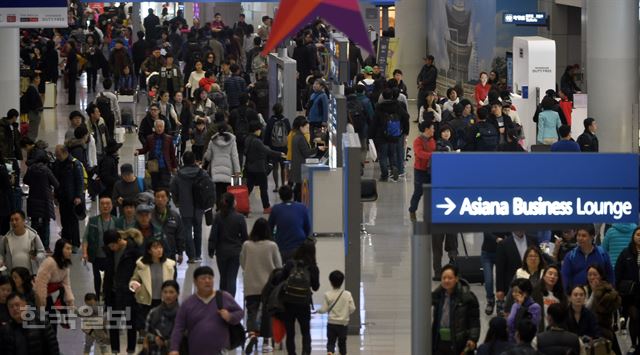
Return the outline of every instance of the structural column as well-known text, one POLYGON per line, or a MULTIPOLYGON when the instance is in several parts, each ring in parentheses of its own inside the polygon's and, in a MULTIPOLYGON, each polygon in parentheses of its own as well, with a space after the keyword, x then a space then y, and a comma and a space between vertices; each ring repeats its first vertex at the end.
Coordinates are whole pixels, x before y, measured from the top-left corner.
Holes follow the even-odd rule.
MULTIPOLYGON (((409 98, 416 99, 417 91, 416 79, 423 64, 423 58, 426 54, 426 42, 428 29, 427 22, 427 1, 423 0, 398 0, 396 3, 396 19, 395 36, 403 40, 399 42, 398 49, 398 60, 397 69, 402 69, 404 76, 404 81, 408 87, 409 98)), ((388 68, 387 72, 392 72, 395 68, 388 68)))
POLYGON ((586 0, 587 13, 586 28, 586 37, 588 116, 595 118, 599 122, 597 135, 601 152, 638 152, 638 122, 637 110, 639 85, 638 74, 638 1, 628 0, 586 0))
POLYGON ((13 108, 19 110, 20 86, 20 80, 19 73, 20 69, 19 60, 19 30, 16 28, 0 28, 0 43, 2 43, 2 49, 0 52, 0 79, 0 116, 4 117, 9 109, 13 108))
POLYGON ((134 40, 138 40, 137 39, 136 33, 141 30, 143 30, 142 22, 141 17, 141 3, 137 2, 132 3, 131 25, 134 36, 134 40))

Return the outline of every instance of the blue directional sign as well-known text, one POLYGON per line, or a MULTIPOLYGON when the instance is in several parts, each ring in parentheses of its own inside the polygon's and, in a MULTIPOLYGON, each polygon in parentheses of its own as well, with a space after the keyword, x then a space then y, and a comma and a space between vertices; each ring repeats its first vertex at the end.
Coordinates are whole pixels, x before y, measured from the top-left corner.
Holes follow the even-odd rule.
POLYGON ((458 154, 445 153, 432 155, 432 177, 431 204, 432 223, 459 224, 560 224, 583 223, 634 223, 638 222, 639 180, 639 157, 634 154, 570 154, 554 153, 532 154, 458 154))
POLYGON ((548 17, 545 12, 523 13, 515 13, 503 12, 503 23, 506 24, 524 25, 531 26, 546 26, 548 17))

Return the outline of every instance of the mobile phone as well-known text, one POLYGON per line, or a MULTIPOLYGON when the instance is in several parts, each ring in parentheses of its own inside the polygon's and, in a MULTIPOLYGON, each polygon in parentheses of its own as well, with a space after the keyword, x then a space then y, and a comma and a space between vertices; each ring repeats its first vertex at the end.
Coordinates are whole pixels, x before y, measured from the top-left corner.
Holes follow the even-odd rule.
POLYGON ((562 241, 562 238, 561 238, 554 234, 553 236, 556 240, 561 241, 562 241))

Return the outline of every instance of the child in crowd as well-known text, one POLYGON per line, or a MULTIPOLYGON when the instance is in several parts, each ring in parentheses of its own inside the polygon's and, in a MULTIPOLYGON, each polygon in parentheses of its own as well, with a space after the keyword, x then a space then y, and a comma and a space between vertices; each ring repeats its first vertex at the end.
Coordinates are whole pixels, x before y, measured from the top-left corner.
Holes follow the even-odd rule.
POLYGON ((329 279, 333 289, 325 293, 322 306, 318 311, 319 314, 328 313, 327 334, 327 354, 332 355, 335 353, 335 345, 337 339, 339 351, 341 355, 347 354, 346 344, 347 332, 347 326, 349 322, 350 316, 355 310, 355 305, 351 294, 348 290, 341 289, 345 276, 341 271, 335 270, 329 274, 329 279))
POLYGON ((109 344, 109 339, 108 334, 105 328, 105 324, 104 311, 100 309, 102 306, 98 304, 98 298, 96 294, 92 293, 87 293, 84 297, 85 307, 78 311, 81 318, 81 328, 85 335, 84 355, 87 355, 91 353, 91 349, 95 343, 100 349, 100 354, 107 354, 108 352, 107 344, 109 344))
POLYGON ((192 150, 195 156, 196 162, 201 162, 203 157, 205 141, 205 135, 207 131, 206 123, 204 119, 199 117, 195 122, 195 128, 192 135, 192 150))

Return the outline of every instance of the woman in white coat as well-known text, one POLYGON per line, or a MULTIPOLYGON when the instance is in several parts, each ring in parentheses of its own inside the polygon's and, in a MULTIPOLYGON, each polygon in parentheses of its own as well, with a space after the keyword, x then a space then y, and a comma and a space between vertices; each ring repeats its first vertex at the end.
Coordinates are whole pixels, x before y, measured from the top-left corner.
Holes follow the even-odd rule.
POLYGON ((217 133, 213 135, 209 143, 206 151, 203 157, 204 166, 209 173, 216 186, 217 206, 221 196, 225 193, 233 177, 239 177, 241 172, 237 148, 236 137, 231 133, 228 125, 224 122, 219 122, 216 126, 217 133))

